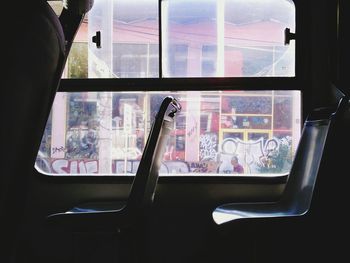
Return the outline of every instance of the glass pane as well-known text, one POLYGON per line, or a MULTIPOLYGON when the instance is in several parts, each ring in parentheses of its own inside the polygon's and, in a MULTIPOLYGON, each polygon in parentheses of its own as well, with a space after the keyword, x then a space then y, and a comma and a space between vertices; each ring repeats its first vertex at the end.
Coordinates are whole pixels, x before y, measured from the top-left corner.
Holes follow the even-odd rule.
POLYGON ((113 69, 114 77, 121 78, 143 78, 158 77, 159 73, 159 49, 158 10, 158 0, 140 0, 136 1, 118 0, 113 0, 114 15, 113 16, 113 69))
POLYGON ((169 0, 167 1, 162 1, 162 12, 163 19, 162 23, 163 27, 162 30, 163 50, 162 59, 163 75, 166 77, 197 77, 216 76, 216 51, 217 43, 216 0, 207 0, 203 1, 189 0, 169 0), (205 59, 202 62, 202 53, 205 59))
POLYGON ((93 78, 107 78, 112 77, 112 64, 112 57, 113 47, 112 42, 114 37, 113 30, 113 1, 107 0, 99 0, 94 2, 92 9, 88 12, 88 31, 83 33, 88 34, 88 45, 89 49, 88 56, 88 77, 93 78), (97 47, 93 41, 92 43, 92 38, 97 35, 97 32, 100 32, 101 36, 101 47, 97 47))
POLYGON ((167 144, 160 172, 164 175, 233 175, 239 173, 250 175, 269 174, 283 174, 289 171, 299 139, 301 126, 300 107, 300 91, 281 92, 275 91, 258 92, 252 91, 180 91, 178 92, 103 92, 57 93, 45 131, 37 158, 36 167, 42 173, 53 175, 72 175, 76 174, 95 175, 135 175, 151 125, 165 94, 173 95, 178 99, 183 107, 181 113, 177 115, 175 125, 176 129, 172 132, 167 144), (228 105, 234 105, 236 111, 228 110, 228 105), (236 101, 243 101, 242 106, 237 106, 236 101))
POLYGON ((163 40, 163 72, 166 77, 249 77, 274 76, 294 76, 295 49, 293 44, 284 46, 284 30, 288 27, 293 33, 295 29, 295 7, 292 0, 205 0, 201 1, 193 0, 169 0, 163 2, 163 26, 162 30, 163 40))
POLYGON ((116 0, 95 0, 92 8, 86 16, 80 28, 74 41, 79 43, 79 47, 74 43, 66 65, 66 69, 63 75, 64 78, 151 78, 159 76, 159 51, 158 8, 158 0, 140 0, 136 1, 116 0), (98 31, 101 33, 101 45, 99 48, 92 40, 98 31))

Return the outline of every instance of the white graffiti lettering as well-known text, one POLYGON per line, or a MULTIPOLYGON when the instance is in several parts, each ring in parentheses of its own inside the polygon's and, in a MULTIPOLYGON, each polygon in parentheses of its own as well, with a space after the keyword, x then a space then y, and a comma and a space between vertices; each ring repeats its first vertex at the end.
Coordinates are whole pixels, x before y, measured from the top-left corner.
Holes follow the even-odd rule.
POLYGON ((52 162, 51 167, 52 165, 52 172, 58 174, 90 174, 97 173, 98 171, 98 161, 96 160, 89 160, 85 161, 83 160, 77 161, 79 160, 69 161, 65 159, 57 159, 52 162))

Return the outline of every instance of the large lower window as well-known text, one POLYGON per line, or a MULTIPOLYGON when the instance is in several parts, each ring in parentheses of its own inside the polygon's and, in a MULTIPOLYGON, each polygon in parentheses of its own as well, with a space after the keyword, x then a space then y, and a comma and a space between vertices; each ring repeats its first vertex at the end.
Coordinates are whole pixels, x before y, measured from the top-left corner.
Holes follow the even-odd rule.
MULTIPOLYGON (((284 174, 289 172, 300 135, 301 124, 299 91, 184 91, 167 93, 178 98, 183 107, 181 114, 176 117, 176 128, 169 139, 160 172, 161 174, 172 175, 274 175, 284 174)), ((58 92, 45 131, 35 167, 42 173, 53 175, 72 175, 76 174, 97 175, 135 175, 151 125, 165 92, 58 92)))

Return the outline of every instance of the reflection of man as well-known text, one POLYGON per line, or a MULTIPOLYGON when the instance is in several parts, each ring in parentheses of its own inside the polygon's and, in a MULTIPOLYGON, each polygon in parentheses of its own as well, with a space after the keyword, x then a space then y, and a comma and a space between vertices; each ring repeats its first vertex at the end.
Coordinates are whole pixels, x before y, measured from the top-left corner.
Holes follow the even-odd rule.
POLYGON ((218 168, 221 163, 222 162, 216 162, 213 158, 209 157, 205 157, 199 164, 199 167, 193 170, 193 172, 200 173, 218 173, 218 168))
POLYGON ((237 156, 233 156, 231 160, 231 163, 233 167, 233 173, 240 173, 238 174, 244 173, 244 169, 242 165, 240 164, 239 164, 237 156))
POLYGON ((211 158, 207 160, 206 165, 207 163, 207 168, 205 172, 208 173, 217 173, 218 168, 219 164, 214 160, 211 158))
POLYGON ((81 140, 80 154, 83 154, 85 158, 93 158, 93 159, 97 158, 97 147, 98 141, 97 134, 96 130, 92 129, 88 129, 90 130, 85 134, 81 140))

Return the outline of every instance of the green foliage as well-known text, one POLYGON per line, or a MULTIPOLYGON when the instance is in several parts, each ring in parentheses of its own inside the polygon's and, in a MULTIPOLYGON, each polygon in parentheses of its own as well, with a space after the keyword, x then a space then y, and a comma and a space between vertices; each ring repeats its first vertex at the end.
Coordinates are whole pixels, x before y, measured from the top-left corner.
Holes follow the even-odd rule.
POLYGON ((68 78, 87 78, 88 76, 88 54, 87 43, 74 43, 72 46, 68 60, 68 78))

